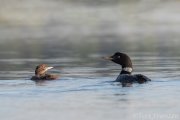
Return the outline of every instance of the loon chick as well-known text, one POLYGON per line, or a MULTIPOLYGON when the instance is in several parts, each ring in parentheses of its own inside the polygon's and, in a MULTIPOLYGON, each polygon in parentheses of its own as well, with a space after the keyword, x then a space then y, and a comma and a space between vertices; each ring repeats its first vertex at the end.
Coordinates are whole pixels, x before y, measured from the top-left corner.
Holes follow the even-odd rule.
POLYGON ((114 62, 122 66, 122 69, 119 76, 118 76, 116 80, 117 82, 121 82, 123 87, 128 86, 133 84, 131 83, 137 83, 141 84, 146 82, 148 81, 152 81, 149 78, 141 74, 139 74, 131 75, 131 74, 133 70, 132 63, 130 58, 127 54, 118 52, 115 53, 115 54, 109 57, 104 57, 104 59, 113 61, 114 62))
POLYGON ((43 80, 54 80, 59 78, 59 76, 57 75, 53 75, 45 73, 48 71, 48 70, 53 68, 54 67, 49 67, 45 64, 41 64, 37 66, 35 70, 35 76, 32 77, 31 80, 36 80, 34 81, 43 80))

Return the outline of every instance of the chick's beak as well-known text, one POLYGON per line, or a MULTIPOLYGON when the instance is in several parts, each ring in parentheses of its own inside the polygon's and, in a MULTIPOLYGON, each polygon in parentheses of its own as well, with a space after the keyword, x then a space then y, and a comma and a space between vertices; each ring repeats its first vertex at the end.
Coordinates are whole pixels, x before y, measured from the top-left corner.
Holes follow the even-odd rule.
POLYGON ((53 68, 54 67, 48 67, 44 70, 47 71, 53 68))

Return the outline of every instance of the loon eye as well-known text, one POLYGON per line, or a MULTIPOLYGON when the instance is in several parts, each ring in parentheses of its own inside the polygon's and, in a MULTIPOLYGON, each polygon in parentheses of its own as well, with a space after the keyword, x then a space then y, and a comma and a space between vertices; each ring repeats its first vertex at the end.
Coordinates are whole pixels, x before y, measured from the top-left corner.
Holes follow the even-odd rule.
POLYGON ((118 56, 118 58, 121 58, 121 56, 118 56))

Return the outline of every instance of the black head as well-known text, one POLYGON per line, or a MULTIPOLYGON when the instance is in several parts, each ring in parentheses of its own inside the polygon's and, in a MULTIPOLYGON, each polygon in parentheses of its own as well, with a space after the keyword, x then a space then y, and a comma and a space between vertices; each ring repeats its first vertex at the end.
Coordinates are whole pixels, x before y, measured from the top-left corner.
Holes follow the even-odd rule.
POLYGON ((116 63, 121 65, 123 69, 124 68, 129 68, 127 67, 132 68, 132 64, 131 60, 129 56, 123 53, 117 52, 115 54, 109 57, 104 58, 112 61, 116 63))

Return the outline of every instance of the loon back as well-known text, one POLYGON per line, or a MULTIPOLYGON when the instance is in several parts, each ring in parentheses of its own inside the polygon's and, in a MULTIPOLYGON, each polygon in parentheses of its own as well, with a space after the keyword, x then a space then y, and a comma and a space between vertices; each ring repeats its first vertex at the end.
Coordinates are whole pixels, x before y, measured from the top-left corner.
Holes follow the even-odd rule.
POLYGON ((151 81, 149 78, 141 74, 137 74, 133 75, 129 74, 120 74, 116 80, 117 82, 126 83, 137 83, 141 84, 147 82, 147 81, 151 81))

